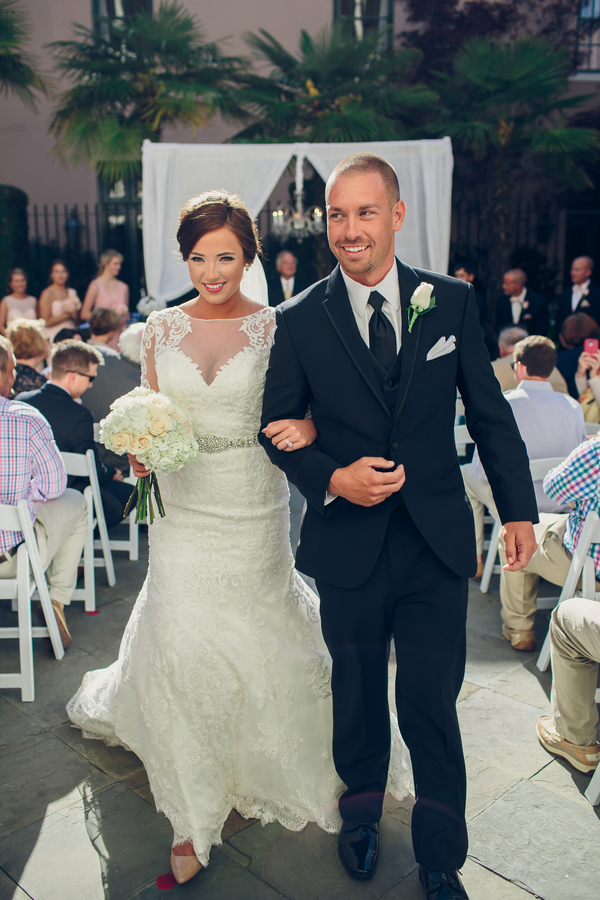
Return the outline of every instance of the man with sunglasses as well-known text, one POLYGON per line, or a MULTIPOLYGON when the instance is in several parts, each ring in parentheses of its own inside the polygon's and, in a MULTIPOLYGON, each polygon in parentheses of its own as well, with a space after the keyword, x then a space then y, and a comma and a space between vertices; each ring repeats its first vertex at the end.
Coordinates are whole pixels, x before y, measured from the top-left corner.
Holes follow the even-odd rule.
MULTIPOLYGON (((131 491, 130 486, 123 483, 123 473, 110 466, 105 466, 100 459, 95 441, 92 413, 79 402, 81 397, 94 381, 99 366, 104 364, 103 356, 97 349, 78 340, 66 340, 53 345, 51 352, 51 372, 49 380, 40 390, 19 394, 18 399, 31 405, 40 411, 49 423, 60 451, 84 454, 91 448, 94 452, 106 522, 109 529, 122 520, 123 512, 131 491)), ((70 477, 68 486, 83 492, 88 483, 88 478, 70 477)))

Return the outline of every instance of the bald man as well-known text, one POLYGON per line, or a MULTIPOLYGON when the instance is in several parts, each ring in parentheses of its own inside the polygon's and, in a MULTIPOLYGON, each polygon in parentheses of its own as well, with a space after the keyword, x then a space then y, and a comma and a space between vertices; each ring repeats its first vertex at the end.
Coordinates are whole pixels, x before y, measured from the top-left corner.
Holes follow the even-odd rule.
POLYGON ((523 328, 530 334, 547 335, 549 324, 548 304, 545 298, 527 287, 527 275, 521 268, 514 268, 504 273, 502 285, 503 295, 497 300, 496 315, 496 328, 498 332, 507 327, 517 325, 523 328))
POLYGON ((594 261, 588 256, 580 256, 573 260, 570 271, 571 285, 564 290, 560 298, 557 316, 557 329, 560 330, 562 324, 567 317, 577 312, 585 313, 600 323, 600 288, 591 281, 594 265, 594 261))

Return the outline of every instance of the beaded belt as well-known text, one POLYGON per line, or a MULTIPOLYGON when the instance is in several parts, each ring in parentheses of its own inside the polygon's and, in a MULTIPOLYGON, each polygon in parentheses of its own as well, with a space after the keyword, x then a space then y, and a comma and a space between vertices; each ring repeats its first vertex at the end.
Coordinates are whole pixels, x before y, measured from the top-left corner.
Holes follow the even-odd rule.
POLYGON ((201 452, 212 453, 221 452, 230 449, 237 449, 255 447, 261 446, 260 445, 256 434, 249 435, 241 438, 233 439, 229 439, 214 435, 203 435, 197 438, 197 443, 198 447, 201 452))

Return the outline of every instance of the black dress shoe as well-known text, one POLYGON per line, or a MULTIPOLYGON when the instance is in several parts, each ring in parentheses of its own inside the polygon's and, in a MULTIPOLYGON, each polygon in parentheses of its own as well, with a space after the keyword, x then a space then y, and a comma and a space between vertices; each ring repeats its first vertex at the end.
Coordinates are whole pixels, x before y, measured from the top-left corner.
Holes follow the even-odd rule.
POLYGON ((469 900, 457 870, 437 871, 426 870, 419 865, 419 878, 425 890, 427 900, 469 900))
POLYGON ((344 822, 339 838, 338 847, 339 857, 347 872, 355 878, 365 880, 370 878, 374 875, 377 866, 379 849, 379 832, 378 823, 364 823, 360 824, 344 822))

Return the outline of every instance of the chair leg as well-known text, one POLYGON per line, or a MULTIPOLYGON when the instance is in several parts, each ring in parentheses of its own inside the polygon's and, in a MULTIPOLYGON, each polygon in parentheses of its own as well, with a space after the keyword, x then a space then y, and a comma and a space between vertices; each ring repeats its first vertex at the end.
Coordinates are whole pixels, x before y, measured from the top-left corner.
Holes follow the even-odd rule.
POLYGON ((494 523, 489 545, 488 552, 480 585, 480 591, 487 594, 498 552, 498 544, 502 525, 498 518, 494 523))
POLYGON ((547 633, 544 642, 536 663, 538 670, 545 672, 548 668, 550 661, 551 650, 549 633, 547 633))
POLYGON ((88 509, 88 524, 84 547, 84 576, 85 598, 85 608, 86 612, 92 612, 96 610, 95 597, 95 579, 94 556, 94 516, 93 499, 90 491, 86 498, 88 509))
POLYGON ((18 560, 18 610, 19 644, 21 683, 21 698, 23 702, 33 702, 35 698, 34 669, 33 655, 31 609, 29 566, 29 557, 27 553, 21 553, 18 560))
POLYGON ((135 523, 136 513, 134 509, 129 515, 129 540, 130 544, 129 557, 131 561, 137 561, 139 558, 139 526, 135 523))
POLYGON ((101 515, 97 510, 97 524, 100 537, 100 541, 106 570, 108 583, 111 587, 115 585, 116 581, 114 566, 106 522, 103 513, 101 515))
POLYGON ((585 796, 592 806, 596 806, 600 805, 600 766, 595 772, 588 787, 585 792, 585 796))

